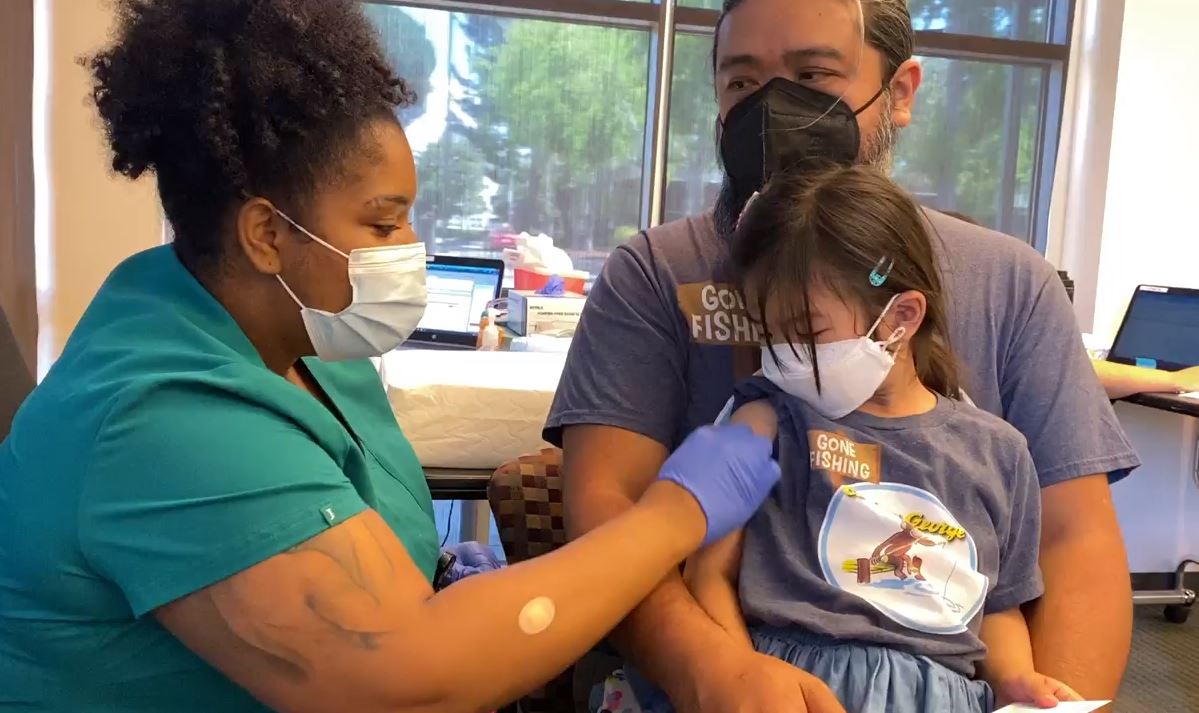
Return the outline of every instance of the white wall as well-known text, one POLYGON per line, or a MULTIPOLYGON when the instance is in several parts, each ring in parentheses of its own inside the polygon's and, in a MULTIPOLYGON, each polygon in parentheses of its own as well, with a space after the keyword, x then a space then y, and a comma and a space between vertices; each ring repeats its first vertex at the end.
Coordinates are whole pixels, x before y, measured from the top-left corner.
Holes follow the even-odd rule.
POLYGON ((128 256, 162 241, 162 223, 153 178, 145 177, 136 184, 113 174, 98 115, 88 96, 91 79, 76 59, 105 45, 113 17, 108 0, 38 0, 36 60, 39 64, 41 87, 35 87, 35 117, 44 121, 40 133, 43 153, 35 156, 38 186, 37 228, 39 257, 39 368, 43 373, 49 361, 57 357, 70 333, 110 270, 128 256))
POLYGON ((1194 173, 1199 165, 1199 84, 1194 73, 1199 66, 1199 0, 1133 0, 1126 3, 1125 10, 1098 277, 1094 330, 1097 336, 1113 338, 1135 285, 1144 282, 1199 288, 1199 180, 1194 173))
MULTIPOLYGON (((1194 124, 1199 114, 1199 83, 1193 75, 1199 64, 1199 0, 1125 0, 1123 12, 1108 161, 1091 175, 1071 180, 1064 209, 1090 228, 1066 233, 1062 254, 1085 262, 1098 248, 1093 333, 1110 345, 1136 284, 1147 283, 1199 287, 1199 231, 1195 214, 1199 204, 1199 181, 1193 173, 1199 162, 1199 134, 1194 124), (1106 167, 1106 187, 1090 185, 1106 167)), ((1169 572, 1183 559, 1199 557, 1199 491, 1195 475, 1199 420, 1122 402, 1115 407, 1117 415, 1144 464, 1137 472, 1112 488, 1132 572, 1169 572)), ((1083 166, 1092 158, 1085 148, 1074 147, 1068 161, 1083 166)), ((1080 305, 1080 320, 1085 326, 1089 316, 1080 305)), ((1096 133, 1103 138, 1101 116, 1096 133)), ((1082 0, 1101 5, 1109 0, 1082 0)), ((1080 60, 1095 63, 1095 55, 1080 60)))

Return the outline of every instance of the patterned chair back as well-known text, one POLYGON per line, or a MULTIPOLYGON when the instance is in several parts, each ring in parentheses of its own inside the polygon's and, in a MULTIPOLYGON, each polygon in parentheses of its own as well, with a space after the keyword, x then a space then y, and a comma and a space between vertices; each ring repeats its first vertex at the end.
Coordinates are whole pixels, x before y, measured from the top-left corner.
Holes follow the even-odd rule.
MULTIPOLYGON (((535 455, 525 456, 501 466, 494 474, 488 485, 488 500, 496 521, 502 545, 509 563, 518 563, 547 553, 566 543, 560 469, 562 452, 557 449, 546 449, 535 455)), ((528 695, 517 704, 520 713, 574 713, 575 705, 572 666, 541 689, 528 695)))

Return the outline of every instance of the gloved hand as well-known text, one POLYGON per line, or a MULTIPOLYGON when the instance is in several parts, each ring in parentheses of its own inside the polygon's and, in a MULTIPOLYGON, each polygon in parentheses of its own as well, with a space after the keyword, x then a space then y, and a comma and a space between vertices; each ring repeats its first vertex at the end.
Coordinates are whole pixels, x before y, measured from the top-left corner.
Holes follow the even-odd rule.
POLYGON ((495 556, 491 548, 478 542, 468 541, 449 546, 442 549, 442 557, 447 559, 447 565, 444 571, 439 573, 435 583, 438 590, 450 585, 466 577, 499 569, 504 565, 495 556))
POLYGON ((767 439, 753 434, 749 427, 743 425, 706 426, 693 432, 667 460, 660 471, 659 478, 675 483, 686 490, 697 500, 707 519, 707 532, 702 545, 707 546, 740 527, 755 513, 781 476, 779 466, 771 457, 773 444, 767 439))
POLYGON ((544 296, 561 296, 565 294, 565 282, 561 276, 557 275, 552 275, 543 287, 536 291, 536 294, 544 296))

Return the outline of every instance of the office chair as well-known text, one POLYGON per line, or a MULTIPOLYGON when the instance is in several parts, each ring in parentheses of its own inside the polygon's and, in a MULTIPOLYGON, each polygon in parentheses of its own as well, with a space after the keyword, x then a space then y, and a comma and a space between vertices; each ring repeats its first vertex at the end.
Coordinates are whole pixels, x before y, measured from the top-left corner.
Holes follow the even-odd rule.
POLYGON ((36 385, 33 376, 28 369, 17 343, 15 335, 2 308, 0 308, 0 441, 7 437, 16 411, 36 385))

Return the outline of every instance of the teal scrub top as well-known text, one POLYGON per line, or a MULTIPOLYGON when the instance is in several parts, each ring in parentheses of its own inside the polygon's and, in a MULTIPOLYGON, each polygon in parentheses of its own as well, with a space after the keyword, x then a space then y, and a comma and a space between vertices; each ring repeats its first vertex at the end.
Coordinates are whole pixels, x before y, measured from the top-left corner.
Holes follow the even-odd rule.
POLYGON ((439 551, 429 490, 413 451, 397 426, 378 375, 370 362, 305 362, 351 429, 311 395, 269 371, 234 320, 165 246, 136 255, 118 267, 100 289, 47 378, 20 409, 8 439, 0 445, 0 710, 94 712, 235 712, 267 710, 179 643, 149 614, 154 609, 221 580, 292 547, 371 507, 382 515, 425 575, 431 579, 439 551))

